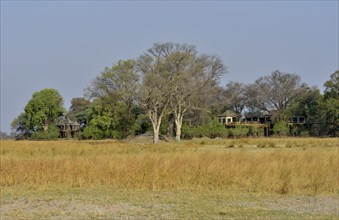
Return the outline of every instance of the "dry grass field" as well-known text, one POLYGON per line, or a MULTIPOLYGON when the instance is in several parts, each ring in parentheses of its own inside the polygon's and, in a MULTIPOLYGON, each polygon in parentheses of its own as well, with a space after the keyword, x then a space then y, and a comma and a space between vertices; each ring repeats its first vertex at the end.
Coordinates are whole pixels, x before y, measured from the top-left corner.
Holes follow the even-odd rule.
POLYGON ((188 219, 197 218, 282 218, 339 219, 339 141, 335 138, 324 139, 308 138, 284 138, 242 139, 194 139, 176 143, 171 141, 152 146, 149 137, 139 137, 128 141, 60 141, 46 142, 24 141, 1 141, 1 219, 54 218, 58 219, 109 218, 136 218, 171 219, 184 218, 188 219))

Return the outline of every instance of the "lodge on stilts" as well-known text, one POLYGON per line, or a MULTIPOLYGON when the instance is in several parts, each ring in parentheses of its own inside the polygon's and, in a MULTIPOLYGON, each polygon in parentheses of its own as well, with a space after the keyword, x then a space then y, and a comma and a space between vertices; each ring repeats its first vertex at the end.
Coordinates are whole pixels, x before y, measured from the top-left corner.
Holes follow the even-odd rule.
POLYGON ((73 138, 76 132, 78 132, 80 129, 80 124, 77 122, 70 119, 66 117, 59 119, 58 123, 57 121, 57 126, 60 130, 60 138, 73 138))

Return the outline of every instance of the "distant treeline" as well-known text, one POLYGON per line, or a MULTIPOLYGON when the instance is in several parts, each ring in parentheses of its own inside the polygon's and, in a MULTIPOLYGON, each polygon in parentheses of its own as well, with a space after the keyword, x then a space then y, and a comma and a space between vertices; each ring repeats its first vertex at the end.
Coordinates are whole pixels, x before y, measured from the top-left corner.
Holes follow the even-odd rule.
POLYGON ((239 126, 227 129, 217 121, 216 116, 228 110, 233 110, 241 115, 248 114, 269 114, 274 121, 274 126, 271 130, 272 134, 287 135, 318 136, 338 136, 339 94, 339 70, 335 71, 324 84, 325 90, 321 93, 318 88, 312 87, 303 82, 300 76, 294 73, 285 73, 277 70, 268 75, 261 77, 251 84, 245 84, 238 82, 230 82, 225 85, 220 85, 220 77, 227 73, 227 68, 218 56, 199 53, 194 46, 185 44, 165 43, 158 43, 134 60, 120 60, 111 67, 105 67, 101 72, 89 85, 85 90, 84 97, 72 98, 70 110, 65 110, 63 106, 63 99, 56 89, 45 89, 34 93, 24 108, 24 112, 14 119, 11 125, 17 138, 40 139, 55 139, 60 137, 60 130, 57 126, 59 120, 78 122, 80 128, 73 136, 80 139, 98 139, 113 138, 122 139, 148 132, 153 132, 154 143, 157 143, 161 135, 173 137, 179 142, 181 137, 187 138, 204 136, 215 137, 241 137, 255 134, 260 136, 261 130, 249 127, 239 126), (306 120, 302 126, 288 126, 288 119, 294 116, 304 116, 306 120))

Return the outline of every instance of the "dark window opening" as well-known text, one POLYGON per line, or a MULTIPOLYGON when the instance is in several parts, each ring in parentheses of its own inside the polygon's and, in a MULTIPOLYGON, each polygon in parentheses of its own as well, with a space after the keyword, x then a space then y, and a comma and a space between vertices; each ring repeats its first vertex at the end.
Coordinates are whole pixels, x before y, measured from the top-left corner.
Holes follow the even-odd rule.
POLYGON ((297 117, 293 117, 292 120, 293 123, 298 123, 298 118, 297 117))
POLYGON ((300 117, 299 119, 299 123, 304 123, 305 122, 305 118, 304 117, 300 117))

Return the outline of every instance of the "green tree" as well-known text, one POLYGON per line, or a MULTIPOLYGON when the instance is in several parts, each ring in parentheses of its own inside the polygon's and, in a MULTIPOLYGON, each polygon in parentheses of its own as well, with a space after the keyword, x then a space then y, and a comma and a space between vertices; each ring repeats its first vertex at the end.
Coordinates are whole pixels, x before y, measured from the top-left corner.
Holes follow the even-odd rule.
POLYGON ((99 99, 97 99, 92 102, 90 107, 88 110, 89 115, 88 119, 89 121, 88 125, 84 128, 83 134, 83 138, 88 139, 94 139, 113 138, 114 111, 113 106, 108 104, 109 103, 104 103, 104 101, 99 99))
POLYGON ((94 126, 102 130, 106 137, 113 136, 117 138, 125 138, 135 133, 136 127, 135 125, 137 116, 134 114, 133 110, 135 107, 138 95, 139 87, 139 78, 135 69, 135 61, 131 60, 121 61, 111 67, 107 67, 92 81, 90 86, 86 90, 86 96, 90 99, 94 100, 96 108, 102 110, 98 112, 95 111, 91 113, 89 126, 94 126))
POLYGON ((25 130, 24 119, 25 115, 26 114, 22 113, 14 119, 13 120, 11 124, 11 133, 17 138, 23 138, 28 136, 29 134, 27 130, 26 128, 25 130))
POLYGON ((84 98, 73 98, 71 101, 71 106, 69 110, 69 113, 74 116, 79 123, 81 128, 83 128, 87 126, 89 122, 89 119, 91 111, 90 109, 91 103, 90 101, 84 98))
POLYGON ((289 111, 290 116, 295 115, 306 115, 306 120, 305 127, 308 131, 310 135, 315 136, 326 136, 330 135, 332 136, 337 135, 339 123, 338 121, 339 115, 339 110, 338 81, 338 77, 339 71, 337 71, 331 75, 329 80, 324 83, 325 90, 323 96, 318 89, 312 88, 307 91, 303 96, 291 105, 289 111))
POLYGON ((326 99, 332 98, 335 99, 339 99, 339 69, 330 76, 330 80, 326 81, 324 84, 325 90, 325 94, 324 94, 326 99))
POLYGON ((50 125, 54 124, 58 118, 58 117, 62 116, 65 111, 63 107, 63 99, 57 90, 53 89, 44 89, 33 93, 32 97, 27 104, 24 109, 24 116, 23 121, 24 129, 32 133, 39 131, 47 131, 50 125))
POLYGON ((339 119, 338 121, 339 115, 339 70, 338 70, 330 76, 330 80, 326 81, 324 84, 325 89, 324 98, 324 107, 326 110, 326 123, 328 130, 328 134, 334 136, 338 136, 339 124, 339 119))

